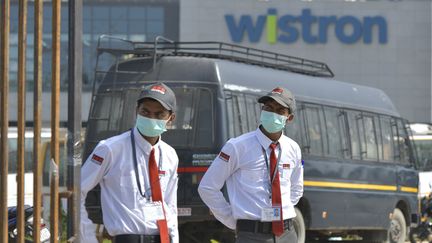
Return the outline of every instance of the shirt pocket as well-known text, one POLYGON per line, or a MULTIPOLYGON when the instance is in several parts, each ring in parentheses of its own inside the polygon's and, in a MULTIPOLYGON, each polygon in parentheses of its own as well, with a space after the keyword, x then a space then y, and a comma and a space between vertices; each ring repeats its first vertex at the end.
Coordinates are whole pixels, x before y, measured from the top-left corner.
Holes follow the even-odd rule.
MULTIPOLYGON (((145 203, 145 198, 141 196, 136 183, 136 178, 134 174, 125 174, 120 176, 120 180, 119 184, 120 188, 120 199, 121 203, 127 207, 132 209, 137 207, 137 204, 143 199, 145 203)), ((141 189, 143 194, 145 194, 146 190, 144 187, 144 183, 141 181, 141 189)))
POLYGON ((254 192, 264 189, 267 184, 268 184, 269 180, 269 176, 267 172, 267 170, 259 169, 242 169, 240 173, 240 184, 247 190, 245 191, 254 192))
POLYGON ((279 167, 280 177, 284 179, 289 179, 291 177, 292 169, 291 169, 293 165, 294 164, 287 162, 289 163, 281 163, 281 165, 279 167))

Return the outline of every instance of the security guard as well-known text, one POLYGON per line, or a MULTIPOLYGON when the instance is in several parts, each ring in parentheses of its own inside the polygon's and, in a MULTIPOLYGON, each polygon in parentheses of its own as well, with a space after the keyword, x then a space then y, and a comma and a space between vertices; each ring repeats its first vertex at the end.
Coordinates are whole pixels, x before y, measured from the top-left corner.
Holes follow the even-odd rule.
POLYGON ((101 187, 101 202, 104 224, 108 232, 116 243, 143 243, 150 242, 175 243, 179 242, 177 216, 178 156, 173 148, 161 140, 160 136, 166 129, 166 124, 173 121, 175 117, 176 100, 174 92, 163 83, 157 83, 143 89, 138 98, 136 110, 137 117, 135 127, 128 131, 100 142, 96 147, 83 166, 81 172, 81 243, 97 242, 91 221, 89 219, 84 205, 87 193, 99 183, 101 187))
POLYGON ((263 242, 268 243, 272 242, 297 243, 297 237, 293 227, 292 219, 296 216, 294 207, 302 196, 303 192, 303 169, 300 149, 297 143, 283 134, 283 129, 286 123, 293 121, 295 108, 295 100, 290 91, 279 87, 257 100, 263 104, 260 118, 261 124, 258 129, 229 140, 224 146, 218 156, 211 165, 201 181, 198 190, 201 197, 218 220, 228 227, 236 231, 236 243, 242 243, 263 242), (229 202, 227 202, 220 191, 226 181, 229 202))

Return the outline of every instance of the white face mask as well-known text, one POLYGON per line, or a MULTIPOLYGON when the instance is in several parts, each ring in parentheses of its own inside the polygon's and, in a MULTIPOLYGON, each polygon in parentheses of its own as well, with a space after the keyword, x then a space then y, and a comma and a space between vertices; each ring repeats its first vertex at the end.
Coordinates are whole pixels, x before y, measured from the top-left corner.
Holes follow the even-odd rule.
POLYGON ((140 133, 148 137, 156 137, 160 136, 163 132, 167 131, 166 126, 168 120, 163 120, 148 118, 141 115, 137 114, 136 122, 136 126, 140 133))
POLYGON ((270 133, 274 133, 282 131, 285 126, 286 122, 286 121, 288 117, 272 112, 269 112, 262 109, 260 119, 262 125, 266 131, 270 133))

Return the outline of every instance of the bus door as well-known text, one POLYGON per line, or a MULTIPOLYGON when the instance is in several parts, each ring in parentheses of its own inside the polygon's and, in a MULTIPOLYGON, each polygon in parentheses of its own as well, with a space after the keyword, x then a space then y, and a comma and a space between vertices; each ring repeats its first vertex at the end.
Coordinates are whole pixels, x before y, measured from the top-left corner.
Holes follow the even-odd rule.
POLYGON ((179 221, 200 220, 204 220, 204 217, 210 218, 209 211, 202 202, 197 191, 199 183, 206 170, 218 153, 219 147, 220 134, 216 134, 215 132, 218 119, 216 115, 217 105, 217 100, 216 85, 200 85, 167 83, 173 90, 176 95, 177 101, 177 105, 176 118, 171 126, 167 128, 169 130, 162 135, 162 139, 170 145, 175 148, 179 158, 179 163, 178 174, 179 178, 178 191, 178 205, 179 221))
POLYGON ((415 168, 416 158, 413 144, 411 144, 408 133, 409 125, 400 119, 393 121, 392 128, 393 132, 395 152, 394 156, 395 158, 395 162, 401 164, 398 166, 397 179, 398 191, 405 193, 418 193, 418 174, 415 168))

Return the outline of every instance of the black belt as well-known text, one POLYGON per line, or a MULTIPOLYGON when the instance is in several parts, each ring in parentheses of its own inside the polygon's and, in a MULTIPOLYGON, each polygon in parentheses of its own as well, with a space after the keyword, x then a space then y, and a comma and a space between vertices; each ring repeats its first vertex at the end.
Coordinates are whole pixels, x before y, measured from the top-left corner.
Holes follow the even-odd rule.
MULTIPOLYGON (((237 222, 236 227, 236 231, 250 232, 254 233, 271 234, 272 232, 272 222, 263 222, 255 220, 248 220, 238 219, 237 222)), ((287 219, 283 221, 284 226, 284 230, 288 230, 292 229, 293 225, 292 219, 287 219)))
POLYGON ((123 235, 117 235, 113 237, 114 241, 112 242, 117 243, 159 243, 161 242, 160 237, 159 235, 138 235, 130 234, 127 234, 123 235))

